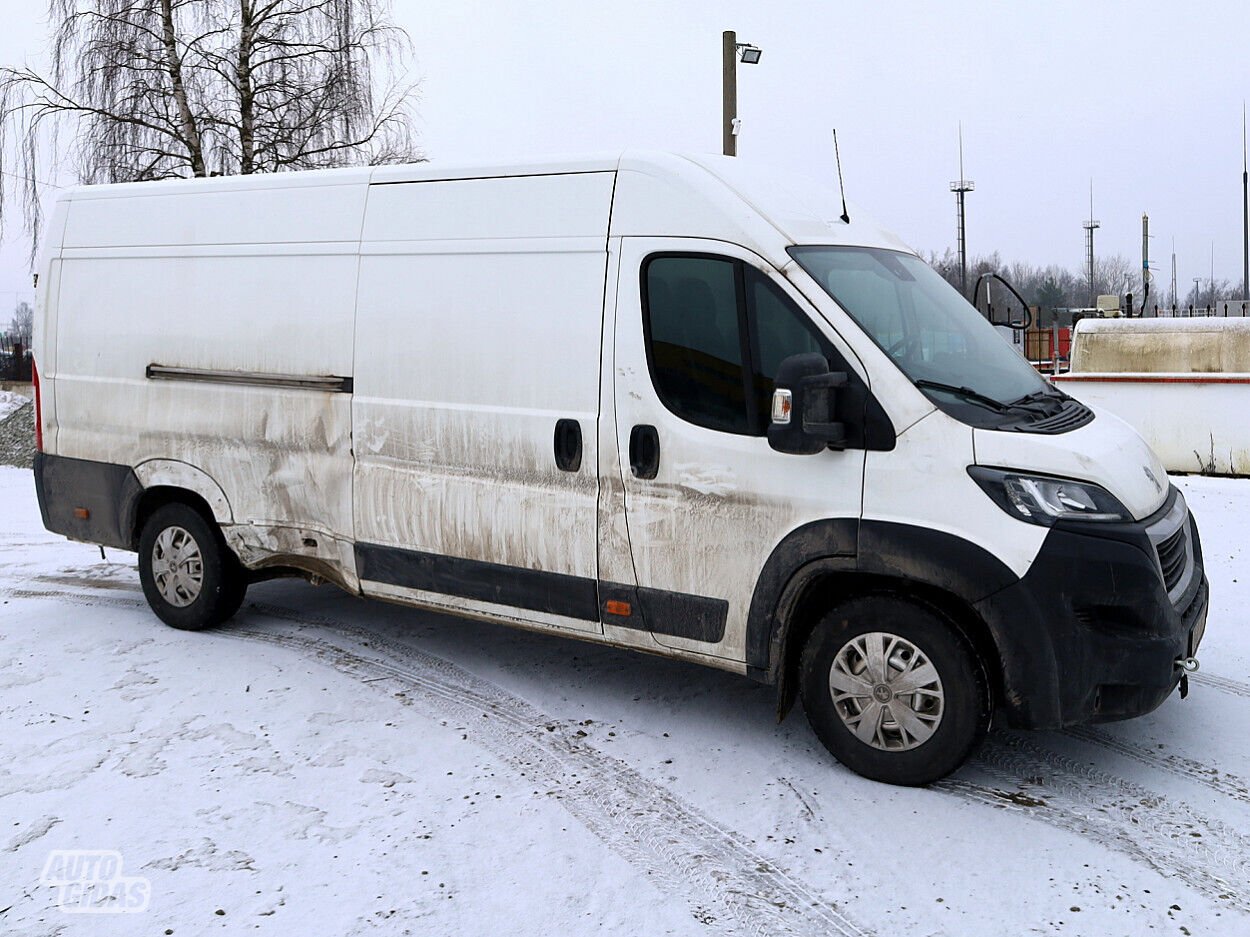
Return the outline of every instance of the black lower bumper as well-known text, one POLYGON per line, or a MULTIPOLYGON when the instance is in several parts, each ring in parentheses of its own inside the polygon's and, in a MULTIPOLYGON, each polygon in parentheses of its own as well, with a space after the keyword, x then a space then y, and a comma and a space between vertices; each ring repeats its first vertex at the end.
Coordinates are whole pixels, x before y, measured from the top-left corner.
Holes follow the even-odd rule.
POLYGON ((38 500, 45 528, 74 540, 125 549, 134 549, 133 526, 135 508, 144 490, 133 470, 127 466, 39 453, 34 458, 34 476, 38 500))
POLYGON ((1177 686, 1182 673, 1175 661, 1195 654, 1207 620, 1208 593, 1196 523, 1187 516, 1187 536, 1191 538, 1194 563, 1186 588, 1170 600, 1147 529, 1152 519, 1133 524, 1056 526, 1052 528, 1029 572, 1020 581, 976 604, 995 637, 1003 660, 1004 707, 1010 724, 1021 727, 1052 728, 1071 724, 1129 718, 1155 710, 1177 686))

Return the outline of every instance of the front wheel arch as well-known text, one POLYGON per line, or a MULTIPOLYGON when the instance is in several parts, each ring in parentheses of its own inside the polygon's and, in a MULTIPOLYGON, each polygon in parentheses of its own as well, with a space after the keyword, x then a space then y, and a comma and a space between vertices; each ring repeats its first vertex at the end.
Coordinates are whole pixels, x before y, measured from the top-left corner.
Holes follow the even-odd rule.
POLYGON ((988 626, 972 607, 955 595, 933 586, 905 579, 828 568, 829 564, 814 563, 794 577, 779 611, 780 624, 774 636, 770 676, 776 685, 778 722, 785 718, 797 699, 799 665, 803 647, 814 627, 829 610, 843 601, 875 595, 889 596, 909 600, 925 607, 942 618, 963 637, 972 649, 980 665, 996 708, 1003 704, 1005 697, 1003 663, 997 644, 988 626))

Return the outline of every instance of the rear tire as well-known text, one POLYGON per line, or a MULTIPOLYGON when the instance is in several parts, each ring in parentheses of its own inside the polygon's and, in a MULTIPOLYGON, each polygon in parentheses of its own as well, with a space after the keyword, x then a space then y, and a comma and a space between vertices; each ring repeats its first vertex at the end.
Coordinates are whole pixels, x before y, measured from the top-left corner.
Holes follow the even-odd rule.
POLYGON ((157 509, 145 523, 139 539, 139 574, 145 596, 154 613, 169 626, 183 630, 200 630, 222 623, 231 617, 242 604, 247 584, 241 565, 226 545, 218 528, 191 506, 180 503, 169 503, 157 509))
POLYGON ((918 786, 935 781, 958 769, 984 739, 992 713, 992 701, 984 671, 970 645, 948 620, 924 605, 894 596, 878 595, 853 598, 835 607, 815 626, 804 647, 800 667, 800 689, 808 719, 821 742, 842 764, 864 777, 897 785, 918 786))

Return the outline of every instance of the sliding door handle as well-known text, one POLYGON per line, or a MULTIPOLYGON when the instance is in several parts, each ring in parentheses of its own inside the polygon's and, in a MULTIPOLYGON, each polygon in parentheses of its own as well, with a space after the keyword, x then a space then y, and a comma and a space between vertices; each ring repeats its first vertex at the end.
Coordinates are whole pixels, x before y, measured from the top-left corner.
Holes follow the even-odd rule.
POLYGON ((629 447, 629 456, 631 472, 635 477, 648 480, 656 478, 660 462, 660 445, 656 427, 649 425, 635 425, 631 431, 629 447))
POLYGON ((579 421, 571 419, 559 419, 556 424, 554 436, 554 454, 556 463, 559 469, 566 472, 577 472, 580 468, 582 457, 582 436, 579 421))

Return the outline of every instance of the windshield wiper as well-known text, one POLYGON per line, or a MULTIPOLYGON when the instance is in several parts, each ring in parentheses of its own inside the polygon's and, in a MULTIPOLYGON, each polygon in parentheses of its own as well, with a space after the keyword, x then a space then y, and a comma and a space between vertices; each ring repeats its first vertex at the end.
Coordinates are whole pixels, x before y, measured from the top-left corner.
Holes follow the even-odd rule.
POLYGON ((1053 414, 1059 412, 1068 398, 1059 388, 1051 387, 1032 392, 1010 402, 1009 406, 1043 414, 1053 414))
POLYGON ((1008 412, 1013 409, 1012 405, 1004 403, 966 386, 960 386, 924 379, 919 379, 914 382, 918 388, 925 388, 945 392, 962 397, 972 402, 980 404, 997 412, 1008 412))
POLYGON ((1025 395, 1008 403, 1013 406, 1050 400, 1062 400, 1067 396, 1061 391, 1056 388, 1046 388, 1025 395))

